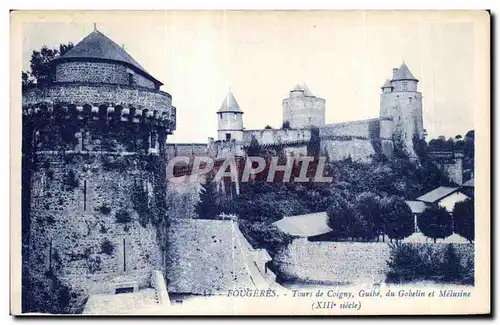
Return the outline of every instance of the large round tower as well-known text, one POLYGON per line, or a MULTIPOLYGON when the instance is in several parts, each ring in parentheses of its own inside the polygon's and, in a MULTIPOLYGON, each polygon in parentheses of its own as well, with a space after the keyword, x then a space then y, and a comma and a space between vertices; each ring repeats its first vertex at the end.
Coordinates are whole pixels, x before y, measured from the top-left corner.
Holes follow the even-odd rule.
MULTIPOLYGON (((96 29, 64 55, 54 60, 52 81, 45 85, 36 85, 23 90, 22 103, 23 119, 23 262, 28 274, 23 275, 31 300, 43 300, 43 287, 55 279, 73 290, 81 290, 86 293, 113 293, 117 290, 134 290, 149 286, 152 270, 164 270, 163 262, 165 219, 165 145, 167 137, 175 129, 176 111, 169 94, 159 90, 162 83, 153 77, 122 48, 96 29)), ((31 309, 38 308, 35 302, 31 309)))
POLYGON ((309 89, 304 83, 302 86, 296 85, 289 93, 289 97, 284 99, 282 103, 283 109, 283 123, 288 123, 290 128, 307 128, 313 126, 320 127, 325 125, 325 99, 314 96, 309 89))

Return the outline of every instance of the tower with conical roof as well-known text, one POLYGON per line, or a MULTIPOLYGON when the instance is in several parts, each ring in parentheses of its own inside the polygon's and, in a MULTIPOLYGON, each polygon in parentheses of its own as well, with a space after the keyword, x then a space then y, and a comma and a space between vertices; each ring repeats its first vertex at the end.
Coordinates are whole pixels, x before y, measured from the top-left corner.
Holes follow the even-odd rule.
POLYGON ((243 112, 239 106, 234 96, 233 92, 229 89, 220 108, 217 112, 218 120, 218 140, 223 141, 229 141, 233 140, 238 141, 243 141, 243 112))
POLYGON ((283 106, 283 123, 288 123, 290 127, 298 129, 312 127, 310 126, 315 126, 319 127, 325 125, 325 100, 322 98, 316 97, 309 89, 307 85, 304 83, 301 85, 296 85, 289 93, 289 97, 284 99, 282 104, 283 106))
POLYGON ((22 93, 23 129, 22 162, 23 184, 23 276, 23 287, 31 298, 26 311, 44 312, 43 308, 56 303, 44 300, 54 278, 74 292, 82 290, 87 294, 98 293, 113 293, 125 283, 134 290, 150 286, 152 270, 164 270, 164 253, 166 240, 158 229, 163 229, 166 205, 165 182, 166 162, 165 147, 167 136, 175 130, 176 111, 170 94, 159 90, 162 83, 150 74, 122 48, 96 29, 64 55, 53 61, 51 82, 27 87, 22 93))
POLYGON ((386 154, 390 151, 388 139, 390 137, 394 141, 394 145, 401 145, 411 158, 417 158, 413 146, 413 142, 414 136, 422 140, 424 136, 422 109, 422 95, 418 90, 418 81, 404 63, 398 68, 393 69, 393 74, 391 79, 386 81, 381 88, 380 107, 382 149, 386 154))

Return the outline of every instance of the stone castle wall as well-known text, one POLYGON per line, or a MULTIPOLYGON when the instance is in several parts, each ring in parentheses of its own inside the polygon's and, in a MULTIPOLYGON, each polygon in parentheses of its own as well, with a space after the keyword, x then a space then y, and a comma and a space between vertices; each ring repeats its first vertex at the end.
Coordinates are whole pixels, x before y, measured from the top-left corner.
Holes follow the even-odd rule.
POLYGON ((131 86, 135 85, 146 88, 155 89, 155 85, 154 82, 135 72, 128 68, 124 64, 120 64, 108 62, 61 62, 56 65, 56 75, 55 82, 86 82, 110 84, 128 85, 131 86))
POLYGON ((350 158, 354 161, 365 163, 370 162, 376 153, 373 143, 370 139, 361 139, 354 138, 345 140, 325 139, 321 139, 321 145, 322 151, 333 161, 343 160, 345 159, 350 158))
POLYGON ((258 140, 259 144, 268 144, 283 143, 301 141, 309 141, 311 134, 310 129, 263 129, 259 130, 244 130, 243 137, 243 141, 246 143, 250 143, 253 136, 258 140))
POLYGON ((345 136, 354 137, 362 139, 378 138, 380 131, 380 119, 376 118, 374 119, 363 120, 357 121, 345 122, 332 124, 328 124, 320 128, 320 138, 336 137, 340 137, 345 136))
POLYGON ((168 157, 185 156, 189 157, 202 156, 207 157, 205 156, 210 156, 210 149, 207 143, 171 143, 166 145, 166 148, 168 157))
POLYGON ((227 294, 228 290, 247 288, 254 289, 250 272, 247 266, 246 257, 243 253, 244 243, 241 241, 246 241, 235 222, 230 220, 207 220, 197 219, 193 220, 184 219, 180 220, 172 220, 169 230, 170 234, 167 249, 167 287, 170 293, 211 294, 227 294))
MULTIPOLYGON (((390 255, 390 248, 388 243, 334 242, 309 242, 305 237, 293 241, 280 255, 275 257, 274 263, 279 269, 278 274, 285 280, 292 280, 296 282, 319 282, 341 284, 353 283, 351 284, 367 283, 371 284, 385 280, 388 269, 387 261, 390 255)), ((474 246, 470 244, 453 244, 461 263, 465 265, 466 261, 474 258, 474 246)), ((438 254, 444 254, 447 244, 436 243, 438 244, 414 244, 418 245, 432 245, 438 254)))
POLYGON ((73 288, 79 288, 89 293, 110 292, 109 282, 120 276, 138 281, 141 288, 149 285, 149 277, 152 270, 163 270, 163 260, 156 233, 150 220, 145 219, 141 209, 149 209, 155 205, 157 198, 153 192, 155 181, 154 176, 139 156, 126 156, 88 153, 71 155, 49 154, 37 154, 32 180, 30 251, 31 272, 36 276, 50 270, 60 279, 73 288), (147 202, 143 205, 138 201, 142 197, 147 202), (138 196, 139 191, 146 194, 138 196))

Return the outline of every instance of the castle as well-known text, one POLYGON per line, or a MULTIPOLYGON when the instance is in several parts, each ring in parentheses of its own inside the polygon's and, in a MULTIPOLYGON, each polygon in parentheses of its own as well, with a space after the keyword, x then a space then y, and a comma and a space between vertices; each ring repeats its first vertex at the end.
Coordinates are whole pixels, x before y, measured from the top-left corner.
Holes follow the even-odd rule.
POLYGON ((171 156, 207 154, 218 158, 228 154, 241 156, 254 137, 263 145, 278 146, 290 154, 306 154, 312 127, 318 127, 321 140, 321 149, 332 161, 350 157, 354 160, 369 161, 378 153, 390 157, 395 145, 400 143, 410 156, 415 156, 412 141, 414 136, 423 137, 421 94, 417 90, 417 82, 404 63, 382 87, 379 118, 360 121, 332 124, 325 124, 325 100, 316 96, 304 85, 295 87, 283 102, 283 120, 286 127, 279 129, 248 130, 244 128, 243 112, 230 90, 217 114, 218 124, 217 138, 201 144, 167 144, 167 138, 176 128, 176 111, 170 94, 159 89, 162 83, 150 74, 122 48, 99 31, 95 30, 70 50, 53 61, 51 79, 48 84, 36 84, 23 89, 22 100, 23 141, 22 146, 22 218, 23 298, 24 309, 39 311, 29 301, 44 302, 46 289, 52 285, 55 278, 74 292, 79 290, 87 293, 114 293, 122 287, 149 287, 152 271, 166 271, 168 222, 166 214, 166 163, 171 156))
POLYGON ((152 270, 164 271, 165 247, 165 220, 166 190, 165 168, 166 154, 165 145, 167 138, 176 128, 176 109, 172 104, 172 95, 158 89, 163 84, 151 75, 123 49, 99 31, 95 30, 73 48, 53 61, 53 73, 47 85, 34 85, 23 90, 22 102, 23 122, 22 166, 23 170, 23 215, 22 219, 23 241, 23 298, 24 307, 30 310, 29 301, 43 301, 43 290, 50 287, 52 277, 74 290, 89 292, 114 292, 117 287, 132 283, 140 287, 149 286, 152 270))
POLYGON ((265 129, 249 130, 244 128, 243 112, 230 89, 217 113, 218 127, 216 140, 210 138, 207 144, 167 144, 167 151, 170 156, 188 155, 186 156, 205 155, 220 157, 228 154, 241 155, 254 137, 263 146, 278 146, 284 149, 287 154, 307 154, 306 146, 311 137, 311 128, 316 126, 319 130, 321 153, 334 161, 349 158, 362 162, 369 162, 377 154, 391 158, 395 145, 399 146, 413 159, 417 159, 413 146, 413 137, 424 138, 422 110, 422 94, 417 90, 418 82, 404 62, 399 68, 393 69, 392 78, 386 80, 381 89, 379 118, 331 124, 325 124, 325 99, 316 97, 305 84, 296 86, 289 92, 289 96, 283 100, 282 106, 283 116, 283 129, 265 129))

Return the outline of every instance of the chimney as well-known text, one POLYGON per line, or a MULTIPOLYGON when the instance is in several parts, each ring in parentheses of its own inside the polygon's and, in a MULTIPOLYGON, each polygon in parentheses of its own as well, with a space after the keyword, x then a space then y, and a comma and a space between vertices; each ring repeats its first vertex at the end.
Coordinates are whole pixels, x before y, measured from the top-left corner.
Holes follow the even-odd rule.
POLYGON ((398 70, 397 68, 393 68, 393 80, 396 76, 396 74, 398 70))

